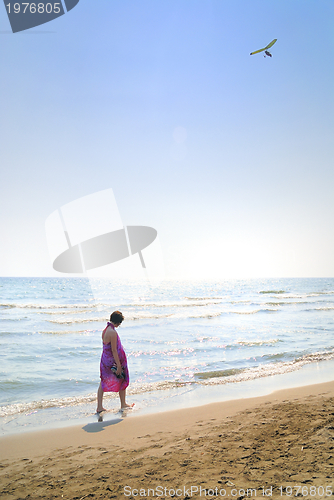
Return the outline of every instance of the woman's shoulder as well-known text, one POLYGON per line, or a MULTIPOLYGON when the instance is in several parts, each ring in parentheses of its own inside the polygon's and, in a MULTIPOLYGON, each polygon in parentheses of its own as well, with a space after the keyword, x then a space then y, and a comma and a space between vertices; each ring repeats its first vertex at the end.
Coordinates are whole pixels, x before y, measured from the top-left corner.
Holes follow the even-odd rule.
POLYGON ((117 336, 117 334, 116 329, 115 331, 112 327, 108 327, 107 331, 110 336, 117 336))
POLYGON ((117 336, 117 333, 115 329, 109 324, 108 324, 104 331, 104 337, 106 336, 110 337, 117 336))

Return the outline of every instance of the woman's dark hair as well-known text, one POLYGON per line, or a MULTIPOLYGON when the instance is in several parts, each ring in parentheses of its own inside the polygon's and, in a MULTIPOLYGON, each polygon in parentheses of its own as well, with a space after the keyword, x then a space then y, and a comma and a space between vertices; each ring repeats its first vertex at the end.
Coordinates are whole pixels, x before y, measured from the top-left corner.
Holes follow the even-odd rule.
POLYGON ((124 319, 124 318, 123 314, 119 311, 115 311, 111 314, 110 319, 110 321, 114 324, 121 324, 124 319))

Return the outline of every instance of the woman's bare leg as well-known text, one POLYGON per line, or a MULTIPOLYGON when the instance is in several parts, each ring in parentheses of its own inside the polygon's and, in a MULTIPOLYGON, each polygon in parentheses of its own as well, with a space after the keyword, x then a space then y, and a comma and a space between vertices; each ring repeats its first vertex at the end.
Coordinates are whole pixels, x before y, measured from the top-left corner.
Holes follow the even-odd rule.
POLYGON ((121 405, 121 409, 130 408, 132 408, 134 405, 134 403, 130 405, 126 403, 126 390, 121 390, 120 389, 119 394, 121 405))
POLYGON ((102 403, 103 401, 103 394, 104 394, 102 389, 101 382, 100 384, 97 393, 97 413, 101 412, 102 411, 106 411, 103 407, 102 403))

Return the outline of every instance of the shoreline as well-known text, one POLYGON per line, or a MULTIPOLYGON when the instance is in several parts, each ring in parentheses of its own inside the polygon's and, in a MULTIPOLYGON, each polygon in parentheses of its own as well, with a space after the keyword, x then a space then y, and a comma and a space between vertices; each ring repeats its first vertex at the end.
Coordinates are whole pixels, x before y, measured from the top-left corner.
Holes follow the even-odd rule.
MULTIPOLYGON (((172 489, 186 487, 223 488, 237 498, 231 491, 232 486, 240 492, 243 488, 270 489, 279 496, 280 488, 292 487, 317 488, 313 498, 324 498, 321 487, 334 489, 332 476, 334 431, 333 423, 334 381, 278 391, 266 396, 212 403, 207 405, 127 418, 76 426, 0 437, 1 472, 4 500, 23 498, 55 498, 80 499, 84 497, 95 498, 133 498, 139 494, 125 495, 125 487, 136 490, 163 487, 172 489)), ((159 498, 170 498, 169 491, 159 498)))
MULTIPOLYGON (((131 419, 146 415, 159 414, 170 411, 189 408, 196 408, 209 404, 223 402, 232 402, 239 399, 258 397, 269 395, 274 391, 300 387, 327 382, 334 380, 334 360, 309 363, 295 371, 241 382, 221 384, 203 385, 186 385, 179 388, 148 392, 138 395, 128 394, 128 402, 135 402, 135 408, 131 413, 131 419)), ((19 435, 47 430, 71 428, 77 425, 87 425, 94 424, 98 417, 95 413, 96 403, 95 399, 88 403, 70 406, 48 408, 37 411, 19 414, 14 416, 4 417, 0 420, 0 437, 19 435)), ((104 420, 113 421, 121 417, 118 395, 114 394, 109 396, 106 392, 105 405, 109 410, 104 414, 104 420)))

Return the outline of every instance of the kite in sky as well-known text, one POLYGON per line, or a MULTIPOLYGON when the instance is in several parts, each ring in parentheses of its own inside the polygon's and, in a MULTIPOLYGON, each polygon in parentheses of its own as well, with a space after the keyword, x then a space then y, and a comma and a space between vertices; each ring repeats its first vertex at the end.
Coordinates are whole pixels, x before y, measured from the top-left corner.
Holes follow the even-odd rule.
POLYGON ((267 56, 272 57, 272 54, 266 49, 268 49, 274 45, 276 43, 277 39, 274 39, 265 47, 254 52, 250 53, 250 55, 251 55, 264 51, 265 51, 266 56, 265 54, 264 58, 265 57, 267 56))

